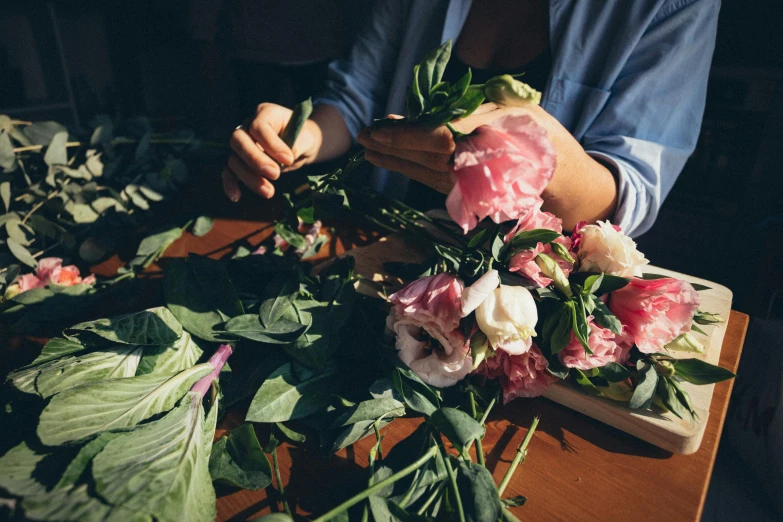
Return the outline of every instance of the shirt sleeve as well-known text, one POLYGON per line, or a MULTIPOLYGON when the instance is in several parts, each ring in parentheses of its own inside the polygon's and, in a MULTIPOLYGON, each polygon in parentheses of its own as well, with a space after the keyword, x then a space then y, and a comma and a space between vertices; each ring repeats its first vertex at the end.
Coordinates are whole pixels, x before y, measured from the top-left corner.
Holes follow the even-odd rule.
POLYGON ((709 69, 714 48, 720 2, 716 0, 674 0, 664 4, 641 38, 612 88, 607 104, 585 134, 582 143, 587 153, 613 169, 618 179, 618 206, 613 221, 631 236, 637 236, 649 230, 656 218, 661 205, 696 146, 704 110, 709 69))
POLYGON ((386 104, 400 48, 400 42, 403 33, 408 2, 401 0, 376 0, 369 18, 358 35, 347 57, 332 62, 329 67, 326 90, 315 99, 314 104, 327 104, 335 106, 343 117, 353 139, 363 127, 369 124, 386 104))

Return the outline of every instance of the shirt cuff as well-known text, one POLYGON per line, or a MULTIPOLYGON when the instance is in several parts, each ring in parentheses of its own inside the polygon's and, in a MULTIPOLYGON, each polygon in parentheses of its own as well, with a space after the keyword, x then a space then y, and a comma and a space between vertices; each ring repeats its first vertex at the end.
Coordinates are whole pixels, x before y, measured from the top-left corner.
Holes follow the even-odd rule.
POLYGON ((625 165, 604 153, 596 151, 586 151, 587 154, 610 170, 616 179, 618 189, 617 206, 611 221, 615 225, 619 226, 624 232, 630 236, 634 235, 634 225, 636 221, 635 217, 640 210, 645 210, 637 208, 637 190, 625 165))

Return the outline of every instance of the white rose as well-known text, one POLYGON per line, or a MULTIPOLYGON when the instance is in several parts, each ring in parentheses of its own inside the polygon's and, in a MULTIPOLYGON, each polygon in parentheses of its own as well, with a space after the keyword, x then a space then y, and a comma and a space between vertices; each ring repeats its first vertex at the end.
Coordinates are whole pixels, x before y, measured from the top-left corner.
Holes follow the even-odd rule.
POLYGON ((642 253, 637 250, 635 241, 620 231, 616 230, 608 220, 597 224, 584 226, 579 232, 581 237, 578 247, 578 256, 580 263, 579 272, 602 272, 612 275, 623 277, 642 276, 642 267, 649 263, 642 253))
POLYGON ((475 317, 480 329, 487 337, 492 347, 496 349, 502 347, 508 354, 517 355, 527 352, 532 344, 532 338, 535 334, 535 326, 538 318, 536 304, 530 292, 523 287, 501 285, 489 295, 475 311, 475 317))
POLYGON ((500 283, 500 279, 497 270, 493 269, 487 272, 471 285, 463 290, 461 297, 461 316, 466 317, 485 301, 488 296, 497 288, 500 283))

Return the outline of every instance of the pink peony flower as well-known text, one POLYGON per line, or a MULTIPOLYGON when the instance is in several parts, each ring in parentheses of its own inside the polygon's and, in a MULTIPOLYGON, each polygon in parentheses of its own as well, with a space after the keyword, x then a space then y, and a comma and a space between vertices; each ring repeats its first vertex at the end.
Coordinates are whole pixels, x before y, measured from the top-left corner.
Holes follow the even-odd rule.
POLYGON ((63 266, 61 258, 50 257, 40 259, 36 268, 36 274, 27 274, 20 276, 17 282, 21 293, 36 288, 42 288, 50 284, 69 287, 79 284, 94 285, 96 280, 93 274, 85 278, 81 278, 79 269, 75 265, 63 266))
POLYGON ((661 351, 662 347, 681 335, 690 331, 693 317, 700 304, 699 295, 688 282, 672 278, 664 278, 648 280, 633 278, 628 285, 610 294, 609 307, 627 329, 640 351, 644 353, 650 353, 661 351))
POLYGON ((593 353, 588 355, 581 343, 572 332, 570 343, 557 355, 564 366, 584 370, 601 367, 610 362, 625 364, 628 360, 630 351, 633 344, 633 338, 625 332, 620 335, 616 335, 611 331, 595 324, 592 317, 588 317, 590 328, 590 335, 588 339, 588 344, 593 353))
POLYGON ((395 305, 387 320, 387 327, 394 332, 399 357, 407 365, 425 382, 434 386, 443 387, 454 385, 472 370, 472 360, 469 354, 469 348, 463 335, 458 329, 461 317, 461 296, 464 286, 461 280, 449 274, 443 274, 425 277, 413 282, 388 298, 395 305))
POLYGON ((495 356, 487 358, 476 371, 477 374, 482 375, 490 379, 498 379, 503 391, 503 399, 504 405, 517 397, 536 397, 542 395, 547 388, 558 379, 547 371, 548 363, 538 347, 533 345, 530 350, 520 355, 510 355, 501 348, 497 350, 495 356))
POLYGON ((507 115, 489 124, 478 127, 470 136, 456 143, 454 163, 451 170, 455 185, 447 199, 446 206, 450 217, 462 227, 465 233, 475 227, 479 221, 487 217, 497 223, 519 219, 540 201, 540 196, 554 173, 556 161, 554 149, 547 137, 545 129, 539 125, 529 115, 507 115))

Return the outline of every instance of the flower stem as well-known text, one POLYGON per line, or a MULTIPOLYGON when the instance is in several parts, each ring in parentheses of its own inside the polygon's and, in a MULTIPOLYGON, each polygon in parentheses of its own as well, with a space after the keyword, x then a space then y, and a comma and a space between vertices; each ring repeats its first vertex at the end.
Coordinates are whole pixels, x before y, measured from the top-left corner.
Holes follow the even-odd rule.
POLYGON ((507 507, 502 507, 501 515, 503 520, 507 522, 520 522, 520 520, 514 515, 511 512, 507 507))
POLYGON ((276 446, 272 452, 273 464, 275 476, 277 482, 278 492, 279 499, 283 506, 284 511, 287 515, 292 516, 292 514, 289 506, 287 500, 284 487, 282 482, 279 465, 277 454, 277 448, 276 446))
POLYGON ((342 503, 325 514, 315 519, 313 522, 324 522, 347 510, 371 495, 402 478, 414 472, 434 457, 438 450, 438 446, 434 446, 417 460, 402 470, 383 480, 377 483, 342 503))
POLYGON ((524 439, 517 449, 517 452, 509 468, 503 478, 498 488, 498 494, 502 496, 516 469, 520 463, 524 462, 526 455, 528 446, 535 432, 540 419, 535 416, 529 430, 524 439))
POLYGON ((432 493, 422 505, 417 512, 419 516, 423 515, 429 507, 436 499, 442 492, 445 487, 445 482, 440 482, 434 489, 432 493))
POLYGON ((459 519, 460 522, 465 522, 465 516, 456 480, 456 474, 451 465, 448 454, 447 455, 444 450, 444 461, 449 479, 458 513, 459 519))
MULTIPOLYGON (((476 452, 477 460, 478 464, 485 467, 485 460, 482 441, 482 435, 475 439, 476 447, 476 452)), ((469 392, 470 399, 471 413, 472 417, 476 420, 477 414, 475 398, 472 388, 469 392)), ((483 421, 482 423, 481 423, 483 428, 483 421)))

